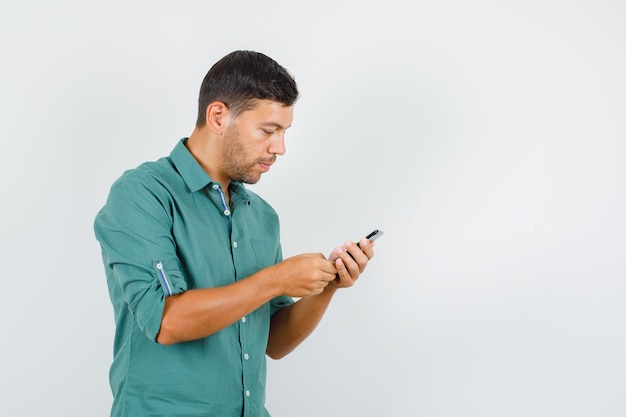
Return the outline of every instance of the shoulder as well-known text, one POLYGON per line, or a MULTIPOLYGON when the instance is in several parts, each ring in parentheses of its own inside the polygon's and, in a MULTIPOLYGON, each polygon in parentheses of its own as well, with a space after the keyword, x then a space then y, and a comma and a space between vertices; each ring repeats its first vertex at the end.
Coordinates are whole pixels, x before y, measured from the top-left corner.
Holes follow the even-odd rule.
POLYGON ((128 190, 133 190, 138 192, 145 191, 151 191, 157 193, 161 190, 176 186, 177 180, 180 179, 168 158, 164 157, 156 161, 146 162, 135 168, 125 171, 113 184, 110 192, 128 190))
POLYGON ((133 184, 142 183, 148 184, 155 183, 161 183, 171 177, 175 171, 168 157, 164 157, 155 161, 145 162, 135 168, 130 169, 124 172, 115 182, 113 186, 129 183, 133 184))
POLYGON ((167 158, 162 158, 156 161, 144 163, 135 168, 125 171, 111 186, 104 209, 113 210, 122 210, 126 213, 136 207, 142 211, 147 210, 151 207, 158 209, 165 209, 168 213, 173 200, 172 191, 181 186, 177 182, 175 171, 167 158))

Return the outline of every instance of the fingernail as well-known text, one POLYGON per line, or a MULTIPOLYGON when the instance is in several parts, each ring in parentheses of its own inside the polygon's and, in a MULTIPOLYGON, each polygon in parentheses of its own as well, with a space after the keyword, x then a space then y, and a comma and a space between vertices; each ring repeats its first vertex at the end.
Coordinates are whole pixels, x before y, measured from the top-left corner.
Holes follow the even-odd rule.
POLYGON ((360 245, 362 246, 367 244, 369 242, 366 238, 362 238, 360 241, 360 245))
POLYGON ((352 244, 352 242, 350 241, 346 241, 345 244, 346 247, 350 247, 352 244))
POLYGON ((340 254, 344 251, 340 248, 342 247, 338 247, 335 249, 335 253, 340 254))

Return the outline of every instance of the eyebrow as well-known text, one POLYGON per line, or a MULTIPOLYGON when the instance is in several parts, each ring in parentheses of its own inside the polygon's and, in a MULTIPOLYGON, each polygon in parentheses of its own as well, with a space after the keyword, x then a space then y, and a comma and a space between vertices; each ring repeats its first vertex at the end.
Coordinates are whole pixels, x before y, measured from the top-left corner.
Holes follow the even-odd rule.
POLYGON ((265 126, 273 126, 280 129, 284 129, 285 130, 292 126, 290 125, 286 127, 283 127, 280 123, 272 121, 268 121, 266 122, 261 122, 260 125, 265 126))

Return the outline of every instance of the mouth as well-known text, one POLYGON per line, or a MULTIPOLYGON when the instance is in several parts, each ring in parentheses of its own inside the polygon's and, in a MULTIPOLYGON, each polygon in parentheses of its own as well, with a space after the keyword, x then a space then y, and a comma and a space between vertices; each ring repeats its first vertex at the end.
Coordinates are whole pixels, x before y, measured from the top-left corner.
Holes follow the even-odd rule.
POLYGON ((274 160, 270 160, 272 161, 259 161, 258 164, 262 171, 265 172, 269 171, 271 166, 274 162, 274 160))

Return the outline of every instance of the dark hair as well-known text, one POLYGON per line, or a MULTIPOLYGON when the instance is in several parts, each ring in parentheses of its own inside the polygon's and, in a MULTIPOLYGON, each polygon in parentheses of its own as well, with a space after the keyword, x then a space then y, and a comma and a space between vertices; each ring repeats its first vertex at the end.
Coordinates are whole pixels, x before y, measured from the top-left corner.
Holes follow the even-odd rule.
POLYGON ((248 109, 253 108, 256 100, 271 100, 281 103, 285 106, 292 106, 298 98, 298 92, 295 80, 287 71, 275 61, 264 54, 252 51, 236 51, 227 55, 213 65, 206 75, 201 85, 198 103, 198 116, 196 124, 199 128, 206 124, 206 109, 209 104, 216 101, 223 102, 235 116, 248 109))

